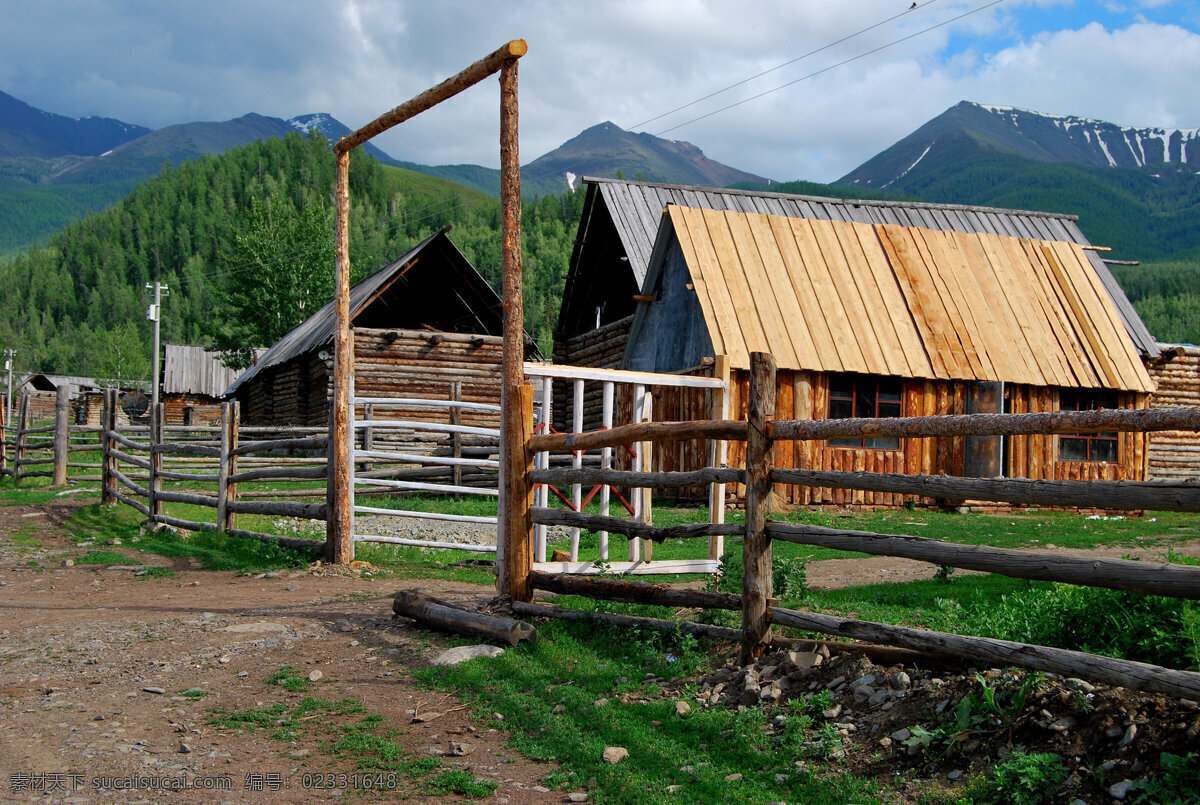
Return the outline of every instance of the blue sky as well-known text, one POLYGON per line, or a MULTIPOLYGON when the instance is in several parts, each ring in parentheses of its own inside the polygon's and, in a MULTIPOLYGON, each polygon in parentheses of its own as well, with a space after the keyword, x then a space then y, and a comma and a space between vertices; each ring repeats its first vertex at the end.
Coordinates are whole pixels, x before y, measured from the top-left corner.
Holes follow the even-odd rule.
MULTIPOLYGON (((834 180, 962 99, 1088 117, 1129 125, 1200 128, 1200 4, 1193 0, 1123 0, 1111 2, 1008 0, 981 10, 990 0, 924 0, 911 12, 905 0, 759 0, 751 5, 718 0, 509 0, 305 0, 208 0, 202 4, 133 0, 0 0, 0 89, 46 111, 76 116, 99 114, 153 127, 198 120, 225 120, 251 112, 283 117, 326 111, 355 128, 457 71, 511 38, 526 38, 530 51, 521 63, 521 153, 526 162, 605 119, 628 127, 893 17, 876 28, 643 128, 696 144, 714 159, 775 179, 834 180), (913 38, 809 79, 803 76, 915 34, 913 38), (695 122, 688 120, 787 83, 792 85, 695 122), (959 15, 967 16, 942 28, 919 32, 959 15)), ((493 84, 473 90, 376 141, 397 158, 429 163, 496 164, 497 93, 493 84)))

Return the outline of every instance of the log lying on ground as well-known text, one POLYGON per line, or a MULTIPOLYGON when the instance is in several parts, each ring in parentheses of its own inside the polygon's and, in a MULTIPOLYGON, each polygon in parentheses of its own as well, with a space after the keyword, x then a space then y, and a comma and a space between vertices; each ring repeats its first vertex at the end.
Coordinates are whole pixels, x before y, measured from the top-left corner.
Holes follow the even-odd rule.
POLYGON ((530 577, 532 588, 548 592, 630 603, 712 609, 741 610, 741 595, 675 588, 650 582, 531 571, 530 577))
POLYGON ((509 644, 514 646, 522 642, 536 640, 536 629, 528 623, 499 616, 485 614, 457 607, 450 603, 427 595, 415 589, 397 591, 392 608, 396 614, 407 617, 432 628, 509 644))
POLYGON ((1108 658, 1082 652, 994 639, 927 631, 795 610, 771 608, 771 620, 776 624, 921 651, 930 651, 962 657, 978 663, 1001 666, 1013 665, 1101 682, 1133 689, 1160 693, 1183 698, 1200 699, 1200 673, 1169 669, 1145 663, 1108 658))
POLYGON ((638 616, 630 616, 608 613, 566 609, 546 604, 535 604, 513 601, 512 609, 515 614, 530 617, 549 617, 579 621, 604 623, 614 625, 648 628, 663 631, 697 635, 733 641, 741 641, 741 631, 733 628, 683 621, 678 621, 638 616))
POLYGON ((1200 568, 1176 564, 1101 558, 1075 557, 1049 553, 958 544, 920 537, 834 529, 817 526, 771 522, 767 529, 771 539, 850 551, 860 551, 875 555, 898 556, 951 567, 996 573, 1010 577, 1115 589, 1196 600, 1200 598, 1200 568))

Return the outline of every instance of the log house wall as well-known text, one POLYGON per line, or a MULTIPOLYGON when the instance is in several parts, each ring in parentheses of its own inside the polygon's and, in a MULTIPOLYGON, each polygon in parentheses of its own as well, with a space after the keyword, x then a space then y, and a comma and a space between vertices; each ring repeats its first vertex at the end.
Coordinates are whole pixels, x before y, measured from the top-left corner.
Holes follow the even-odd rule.
MULTIPOLYGON (((964 438, 903 439, 899 450, 834 447, 815 441, 775 442, 775 467, 828 471, 962 475, 964 470, 964 438)), ((1056 436, 1023 436, 1008 438, 1005 450, 1005 476, 1049 480, 1146 480, 1147 434, 1129 433, 1119 435, 1118 463, 1058 461, 1056 436)), ((824 419, 828 410, 828 386, 825 374, 782 370, 777 374, 776 419, 824 419)), ((927 416, 966 413, 966 383, 949 381, 904 380, 902 416, 927 416)), ((910 502, 927 504, 933 501, 900 494, 780 485, 775 491, 781 502, 789 504, 829 504, 843 506, 900 506, 910 502)), ((696 390, 654 388, 656 421, 710 418, 711 397, 696 390)), ((657 471, 694 470, 707 464, 707 445, 700 440, 657 445, 655 457, 657 471)), ((1011 384, 1005 389, 1010 413, 1058 411, 1058 390, 1011 384)), ((730 419, 746 419, 749 372, 735 369, 731 378, 730 419)), ((1121 408, 1146 408, 1149 402, 1147 394, 1121 392, 1118 397, 1121 408)), ((744 466, 744 443, 729 442, 727 466, 744 466)), ((702 490, 686 490, 683 498, 700 499, 702 490)), ((731 496, 741 498, 742 489, 730 487, 731 496)))
MULTIPOLYGON (((1150 363, 1148 369, 1158 388, 1151 397, 1151 408, 1200 405, 1200 347, 1159 345, 1174 352, 1174 356, 1160 363, 1150 363)), ((1194 432, 1165 431, 1151 434, 1148 452, 1148 475, 1151 480, 1166 480, 1177 481, 1200 477, 1200 445, 1194 432)))

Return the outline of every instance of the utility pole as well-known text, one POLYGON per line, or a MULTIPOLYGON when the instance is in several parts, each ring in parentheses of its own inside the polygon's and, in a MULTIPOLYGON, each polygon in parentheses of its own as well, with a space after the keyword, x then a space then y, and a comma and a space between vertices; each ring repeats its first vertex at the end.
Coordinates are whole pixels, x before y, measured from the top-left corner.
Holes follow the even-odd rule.
POLYGON ((4 367, 7 373, 5 418, 4 422, 6 426, 10 423, 12 410, 12 379, 13 365, 15 353, 15 349, 7 348, 4 367))
POLYGON ((152 431, 156 423, 158 413, 160 377, 160 333, 161 303, 163 292, 167 290, 167 286, 155 280, 154 284, 148 284, 144 287, 154 290, 154 300, 147 310, 147 319, 153 322, 153 347, 151 392, 152 391, 150 420, 152 431))

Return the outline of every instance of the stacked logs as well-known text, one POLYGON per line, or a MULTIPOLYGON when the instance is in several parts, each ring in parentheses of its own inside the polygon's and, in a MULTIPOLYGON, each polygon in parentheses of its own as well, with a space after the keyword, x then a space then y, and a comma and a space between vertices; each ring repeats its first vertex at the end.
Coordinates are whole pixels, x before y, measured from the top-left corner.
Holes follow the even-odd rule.
MULTIPOLYGON (((1151 407, 1156 408, 1200 405, 1200 346, 1172 346, 1168 353, 1171 357, 1166 361, 1148 366, 1150 375, 1157 385, 1157 389, 1151 396, 1151 407)), ((1200 446, 1197 442, 1195 432, 1164 431, 1150 434, 1148 456, 1148 478, 1152 480, 1181 480, 1200 476, 1200 446)))

